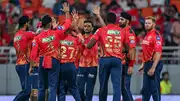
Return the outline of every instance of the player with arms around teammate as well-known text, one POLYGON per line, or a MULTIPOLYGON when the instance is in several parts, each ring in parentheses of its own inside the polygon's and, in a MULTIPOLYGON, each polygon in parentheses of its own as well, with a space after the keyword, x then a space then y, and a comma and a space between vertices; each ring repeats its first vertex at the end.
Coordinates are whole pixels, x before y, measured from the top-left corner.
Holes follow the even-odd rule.
POLYGON ((29 97, 30 97, 31 89, 31 79, 29 73, 28 74, 30 64, 29 63, 29 55, 30 55, 29 53, 30 45, 32 41, 35 36, 36 35, 32 32, 28 32, 29 24, 29 20, 28 16, 22 16, 19 20, 19 31, 15 34, 14 39, 14 47, 16 51, 17 58, 16 65, 16 71, 18 74, 20 80, 21 88, 22 86, 22 91, 18 93, 18 94, 14 99, 13 101, 28 101, 29 97))
POLYGON ((113 87, 113 101, 120 101, 121 97, 120 94, 121 96, 121 72, 122 66, 121 59, 123 58, 122 49, 124 47, 125 37, 124 33, 121 28, 120 28, 114 24, 116 21, 116 15, 113 13, 108 13, 107 16, 107 21, 108 25, 101 28, 97 30, 90 41, 87 45, 85 43, 85 46, 89 49, 93 47, 96 43, 97 41, 100 45, 101 51, 101 57, 99 63, 99 74, 100 86, 99 97, 99 101, 105 101, 107 100, 108 86, 108 80, 111 73, 111 79, 113 87))
POLYGON ((161 60, 162 50, 162 37, 155 29, 155 18, 151 17, 146 17, 145 20, 145 28, 147 32, 147 33, 142 43, 142 53, 143 51, 142 60, 142 64, 139 70, 140 71, 144 70, 143 79, 142 96, 142 100, 145 101, 149 101, 152 94, 152 96, 154 101, 161 101, 160 88, 160 74, 163 67, 163 64, 161 60))
POLYGON ((122 12, 120 15, 120 19, 119 22, 121 29, 122 27, 124 31, 125 30, 126 41, 125 58, 125 63, 123 64, 122 71, 122 83, 121 87, 122 93, 123 101, 133 101, 132 92, 131 94, 130 88, 131 76, 133 72, 133 65, 135 61, 136 51, 136 38, 135 34, 132 29, 130 25, 131 17, 131 15, 126 12, 122 12))
MULTIPOLYGON (((81 100, 84 101, 92 101, 94 88, 96 80, 97 73, 98 59, 98 44, 96 43, 97 44, 90 49, 86 48, 85 47, 82 51, 82 54, 79 61, 78 79, 78 85, 81 97, 81 100)), ((84 31, 83 35, 84 39, 85 42, 83 43, 87 44, 90 40, 93 34, 92 35, 93 27, 93 23, 91 21, 85 20, 84 23, 84 31)))
POLYGON ((65 37, 64 32, 68 29, 71 24, 71 20, 69 18, 69 5, 66 3, 63 4, 63 9, 62 9, 65 13, 66 14, 66 18, 65 22, 61 28, 63 29, 61 30, 51 30, 52 26, 54 28, 56 24, 55 25, 53 20, 49 15, 45 15, 42 19, 42 26, 44 30, 33 40, 32 45, 31 59, 32 61, 36 61, 37 57, 40 57, 39 74, 39 83, 38 92, 39 90, 38 97, 38 101, 45 101, 45 91, 48 87, 49 94, 48 101, 56 101, 56 95, 59 77, 60 68, 59 57, 58 58, 59 50, 59 40, 61 40, 65 37))

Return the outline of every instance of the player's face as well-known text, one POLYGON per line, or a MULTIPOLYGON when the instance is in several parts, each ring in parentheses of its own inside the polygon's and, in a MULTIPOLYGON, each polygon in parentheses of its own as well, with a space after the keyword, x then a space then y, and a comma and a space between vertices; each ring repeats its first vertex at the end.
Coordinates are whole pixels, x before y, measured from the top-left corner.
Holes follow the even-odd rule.
POLYGON ((155 22, 154 24, 153 21, 150 19, 146 19, 145 22, 145 29, 148 31, 152 30, 155 26, 155 22))
POLYGON ((121 17, 120 18, 119 23, 121 28, 122 26, 123 28, 127 26, 127 20, 125 18, 121 17))
POLYGON ((87 33, 91 33, 93 31, 93 27, 91 23, 84 23, 84 32, 87 33))

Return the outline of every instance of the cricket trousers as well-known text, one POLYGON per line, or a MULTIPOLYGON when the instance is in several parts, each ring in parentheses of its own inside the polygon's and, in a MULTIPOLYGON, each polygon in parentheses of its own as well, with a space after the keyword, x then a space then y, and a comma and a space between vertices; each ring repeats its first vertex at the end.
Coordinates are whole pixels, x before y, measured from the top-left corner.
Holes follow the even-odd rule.
POLYGON ((77 77, 78 77, 77 81, 80 94, 81 98, 82 101, 92 101, 94 88, 95 87, 97 72, 97 66, 95 67, 79 67, 79 69, 77 77), (86 91, 85 89, 86 87, 86 91))
POLYGON ((109 77, 111 74, 111 79, 113 87, 113 101, 120 101, 121 99, 121 77, 122 64, 120 59, 115 57, 102 57, 101 59, 100 57, 99 66, 99 76, 100 84, 99 97, 99 101, 107 101, 108 87, 108 83, 109 77))
POLYGON ((31 91, 31 87, 32 79, 28 72, 29 70, 30 64, 27 64, 23 65, 16 65, 16 71, 19 77, 22 90, 22 91, 18 93, 16 97, 15 97, 13 101, 28 101, 30 97, 31 91))
POLYGON ((80 95, 79 92, 77 85, 76 79, 77 73, 76 68, 74 64, 75 63, 63 63, 62 65, 61 63, 60 69, 61 67, 60 72, 60 74, 58 88, 58 101, 65 101, 65 98, 67 91, 66 89, 68 88, 68 90, 72 95, 74 97, 75 101, 81 101, 80 95))
POLYGON ((38 91, 38 101, 45 101, 45 93, 47 88, 48 90, 48 101, 56 101, 56 96, 58 83, 60 70, 60 65, 59 60, 58 60, 54 58, 52 58, 52 68, 50 69, 46 69, 42 66, 43 58, 42 56, 40 59, 39 74, 39 82, 38 86, 39 84, 38 91))
POLYGON ((161 61, 159 62, 156 68, 155 72, 153 76, 149 76, 148 73, 148 72, 151 68, 153 64, 153 61, 147 61, 149 62, 145 62, 144 67, 143 83, 142 94, 142 101, 149 101, 152 94, 152 96, 154 101, 161 101, 160 86, 160 74, 162 70, 163 66, 163 62, 161 61))
POLYGON ((127 63, 123 65, 122 70, 122 80, 121 89, 122 93, 123 101, 134 101, 132 95, 130 88, 131 82, 131 75, 128 74, 128 63, 127 63))

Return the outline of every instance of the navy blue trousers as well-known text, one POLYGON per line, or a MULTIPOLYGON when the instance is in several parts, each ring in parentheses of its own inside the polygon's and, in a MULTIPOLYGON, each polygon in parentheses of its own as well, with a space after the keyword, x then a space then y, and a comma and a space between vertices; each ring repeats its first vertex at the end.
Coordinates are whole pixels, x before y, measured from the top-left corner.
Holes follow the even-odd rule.
POLYGON ((79 67, 78 75, 77 78, 78 76, 78 81, 77 81, 80 94, 81 98, 82 101, 92 101, 94 88, 95 87, 97 72, 97 67, 79 67))
POLYGON ((39 73, 39 82, 38 86, 39 84, 38 91, 38 101, 45 101, 45 92, 48 87, 48 94, 49 92, 48 101, 56 101, 57 88, 58 84, 60 69, 60 65, 59 60, 58 60, 54 58, 52 60, 52 68, 50 69, 45 69, 42 65, 43 59, 41 56, 40 60, 39 73))
POLYGON ((132 95, 130 88, 131 82, 131 75, 128 74, 128 63, 127 63, 123 65, 122 72, 122 80, 121 89, 122 93, 123 101, 134 101, 132 95))
POLYGON ((24 65, 16 65, 16 71, 19 77, 22 90, 22 91, 18 93, 16 97, 15 97, 13 101, 28 101, 30 97, 31 91, 31 86, 32 80, 31 82, 32 79, 28 72, 29 70, 30 65, 28 64, 24 65))
POLYGON ((120 59, 115 57, 107 57, 103 58, 100 58, 99 65, 99 76, 100 84, 99 97, 99 101, 107 101, 108 87, 108 82, 110 74, 111 74, 111 79, 113 87, 113 101, 120 101, 121 99, 121 75, 122 71, 121 70, 122 68, 122 64, 120 59))
POLYGON ((148 61, 150 62, 146 62, 144 66, 144 70, 143 81, 142 96, 142 101, 149 101, 152 94, 152 96, 154 101, 161 101, 160 86, 160 74, 162 70, 163 66, 163 65, 162 61, 159 62, 157 66, 155 71, 154 76, 150 76, 148 75, 148 71, 149 71, 153 64, 153 61, 148 61))
POLYGON ((67 92, 67 88, 68 88, 68 92, 69 90, 70 92, 73 96, 76 101, 81 101, 80 95, 79 92, 76 81, 76 77, 77 73, 76 68, 74 64, 75 63, 63 63, 65 64, 61 64, 60 69, 61 67, 60 72, 60 78, 58 88, 58 101, 65 101, 65 96, 67 92))

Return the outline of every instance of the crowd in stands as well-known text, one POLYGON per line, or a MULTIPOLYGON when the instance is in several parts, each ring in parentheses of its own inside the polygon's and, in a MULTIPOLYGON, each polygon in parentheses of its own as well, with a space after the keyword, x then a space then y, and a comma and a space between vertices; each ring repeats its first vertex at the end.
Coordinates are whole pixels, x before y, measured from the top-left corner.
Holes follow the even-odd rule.
POLYGON ((30 30, 34 31, 38 30, 36 28, 36 24, 39 22, 41 17, 45 14, 50 14, 51 16, 55 16, 62 24, 64 17, 63 13, 60 9, 62 8, 62 3, 64 2, 68 2, 71 6, 71 10, 76 9, 79 13, 81 15, 79 23, 79 26, 82 27, 82 24, 85 19, 90 19, 93 21, 96 28, 100 27, 100 24, 97 18, 93 15, 92 10, 92 5, 99 5, 101 9, 101 14, 104 19, 106 14, 108 11, 113 12, 117 15, 117 25, 120 12, 125 11, 129 12, 132 16, 132 21, 131 25, 132 25, 135 32, 136 32, 138 45, 140 45, 145 34, 144 25, 143 27, 144 21, 144 17, 152 15, 156 17, 157 21, 156 20, 157 28, 163 36, 164 40, 164 45, 167 46, 179 46, 180 44, 180 12, 179 14, 180 8, 180 1, 178 0, 0 0, 0 46, 10 46, 14 45, 12 40, 15 33, 18 27, 18 26, 17 22, 19 17, 23 15, 28 15, 32 20, 30 24, 32 25, 31 29, 30 30))

